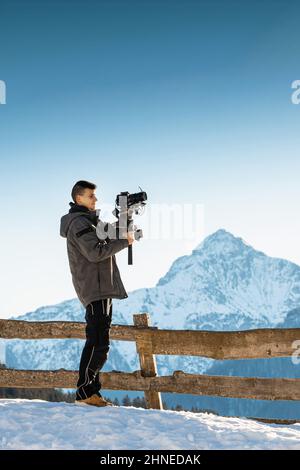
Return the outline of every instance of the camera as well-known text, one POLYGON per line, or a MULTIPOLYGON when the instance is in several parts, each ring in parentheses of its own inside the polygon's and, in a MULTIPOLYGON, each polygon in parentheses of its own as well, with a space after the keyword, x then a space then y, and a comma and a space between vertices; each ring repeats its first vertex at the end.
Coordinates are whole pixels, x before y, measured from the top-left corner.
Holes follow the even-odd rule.
MULTIPOLYGON (((133 214, 137 215, 141 215, 147 200, 147 195, 145 191, 141 191, 137 193, 122 192, 117 195, 115 203, 115 208, 113 214, 119 220, 116 224, 117 236, 119 239, 120 233, 134 232, 135 240, 139 241, 143 236, 142 230, 137 228, 134 224, 133 218, 133 214)), ((128 264, 131 265, 133 264, 132 257, 132 244, 128 248, 128 264)))
POLYGON ((138 206, 146 204, 147 196, 146 192, 142 191, 138 193, 135 193, 131 194, 128 192, 122 192, 116 196, 116 206, 122 207, 122 199, 123 197, 125 202, 126 201, 127 208, 134 206, 138 206))
MULTIPOLYGON (((139 193, 120 192, 116 197, 115 204, 115 209, 111 212, 117 219, 116 223, 110 224, 99 221, 96 230, 97 235, 99 239, 108 238, 127 239, 127 232, 133 232, 135 240, 139 241, 143 236, 143 232, 134 225, 133 215, 142 215, 147 199, 147 193, 141 190, 139 193)), ((128 245, 128 264, 132 266, 132 245, 128 245)))

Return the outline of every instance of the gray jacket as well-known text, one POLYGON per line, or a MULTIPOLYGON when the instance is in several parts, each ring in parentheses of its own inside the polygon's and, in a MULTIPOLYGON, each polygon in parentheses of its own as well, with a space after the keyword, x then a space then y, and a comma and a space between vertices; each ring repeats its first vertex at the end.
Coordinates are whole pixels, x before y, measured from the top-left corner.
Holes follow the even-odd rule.
POLYGON ((129 246, 128 239, 112 240, 100 240, 96 234, 95 227, 99 219, 94 212, 82 206, 70 202, 71 208, 69 213, 61 217, 60 230, 60 235, 67 239, 67 249, 70 269, 72 276, 72 280, 75 290, 80 301, 85 307, 93 301, 106 298, 114 298, 123 299, 128 297, 127 293, 122 282, 116 261, 115 254, 121 250, 129 246))

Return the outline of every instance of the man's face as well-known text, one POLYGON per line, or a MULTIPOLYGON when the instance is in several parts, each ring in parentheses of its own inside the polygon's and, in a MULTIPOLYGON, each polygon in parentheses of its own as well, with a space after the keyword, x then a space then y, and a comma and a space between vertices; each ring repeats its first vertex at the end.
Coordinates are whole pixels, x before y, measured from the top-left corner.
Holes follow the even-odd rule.
POLYGON ((82 205, 86 207, 90 210, 95 210, 96 203, 97 199, 95 194, 95 190, 93 189, 85 188, 84 191, 85 192, 81 195, 77 195, 76 200, 77 204, 82 205))

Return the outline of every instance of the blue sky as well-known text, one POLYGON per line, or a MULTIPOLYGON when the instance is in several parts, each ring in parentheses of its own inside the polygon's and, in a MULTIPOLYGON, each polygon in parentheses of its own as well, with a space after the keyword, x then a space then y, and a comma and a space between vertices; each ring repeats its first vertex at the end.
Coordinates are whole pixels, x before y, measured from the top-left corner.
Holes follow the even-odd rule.
MULTIPOLYGON (((125 251, 118 256, 126 290, 153 286, 177 257, 186 254, 206 236, 220 228, 224 228, 270 256, 282 257, 300 264, 299 240, 300 106, 291 103, 291 83, 300 78, 299 55, 299 22, 300 4, 296 1, 99 1, 13 1, 0 0, 0 80, 6 81, 7 103, 0 106, 0 157, 2 213, 0 240, 1 272, 1 317, 20 314, 41 306, 75 297, 67 262, 65 241, 59 237, 59 219, 69 209, 70 191, 76 180, 87 179, 96 183, 99 202, 113 204, 116 194, 122 191, 136 192, 139 184, 148 193, 149 203, 163 204, 187 203, 202 204, 204 209, 204 230, 190 242, 144 240, 134 246, 134 267, 128 267, 125 251)), ((143 217, 137 222, 143 226, 143 217)))

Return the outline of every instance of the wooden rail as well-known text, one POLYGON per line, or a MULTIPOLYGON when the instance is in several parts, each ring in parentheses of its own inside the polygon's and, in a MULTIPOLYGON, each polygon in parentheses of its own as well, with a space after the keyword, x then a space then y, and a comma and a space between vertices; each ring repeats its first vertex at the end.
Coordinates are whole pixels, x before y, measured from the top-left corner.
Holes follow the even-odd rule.
MULTIPOLYGON (((228 376, 216 376, 189 374, 182 371, 174 371, 172 376, 143 376, 140 370, 129 373, 113 371, 111 372, 101 372, 101 382, 104 389, 113 390, 131 390, 149 392, 164 392, 214 396, 236 398, 243 398, 265 400, 300 400, 300 379, 274 378, 260 378, 228 376)), ((0 387, 31 388, 76 388, 76 384, 78 372, 61 369, 53 371, 2 369, 0 373, 0 387)))
MULTIPOLYGON (((300 328, 280 329, 261 329, 237 331, 221 331, 183 330, 160 330, 155 327, 137 324, 133 326, 129 325, 112 325, 110 332, 110 338, 114 340, 141 342, 146 341, 148 350, 151 354, 168 355, 186 355, 199 356, 222 360, 229 359, 249 359, 279 357, 290 357, 294 351, 293 342, 300 339, 300 328)), ((0 337, 8 339, 16 338, 23 339, 59 339, 74 338, 85 339, 85 323, 77 322, 29 322, 13 320, 0 320, 0 337)))

